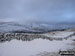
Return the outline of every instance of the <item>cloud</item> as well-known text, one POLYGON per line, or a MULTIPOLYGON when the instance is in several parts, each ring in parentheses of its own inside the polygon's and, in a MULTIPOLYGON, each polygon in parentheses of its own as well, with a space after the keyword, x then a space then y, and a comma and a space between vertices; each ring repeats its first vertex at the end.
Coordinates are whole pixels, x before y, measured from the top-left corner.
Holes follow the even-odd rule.
POLYGON ((69 21, 69 20, 72 21, 75 19, 74 13, 75 15, 75 11, 74 8, 75 10, 74 4, 75 6, 75 1, 73 0, 0 0, 0 20, 15 21, 20 21, 18 22, 22 21, 20 22, 33 21, 41 21, 56 22, 69 21), (8 18, 10 19, 7 19, 8 18), (65 19, 67 20, 64 20, 65 19))

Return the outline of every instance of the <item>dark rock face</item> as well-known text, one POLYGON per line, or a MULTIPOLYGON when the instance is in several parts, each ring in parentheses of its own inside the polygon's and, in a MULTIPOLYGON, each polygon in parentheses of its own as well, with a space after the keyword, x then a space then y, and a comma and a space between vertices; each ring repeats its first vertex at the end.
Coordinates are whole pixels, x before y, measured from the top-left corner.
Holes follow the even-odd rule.
POLYGON ((10 41, 14 39, 18 40, 27 41, 32 41, 32 40, 41 38, 42 39, 46 39, 51 41, 54 40, 64 40, 62 39, 57 39, 45 36, 41 34, 28 33, 0 33, 0 42, 10 41))

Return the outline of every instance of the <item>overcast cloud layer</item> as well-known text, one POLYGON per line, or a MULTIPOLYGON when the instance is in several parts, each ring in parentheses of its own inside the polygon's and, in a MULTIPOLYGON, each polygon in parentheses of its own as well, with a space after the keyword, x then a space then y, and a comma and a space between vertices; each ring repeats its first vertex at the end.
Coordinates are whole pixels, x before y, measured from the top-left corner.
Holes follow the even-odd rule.
POLYGON ((0 0, 0 21, 16 21, 23 22, 32 21, 36 21, 51 22, 73 22, 71 21, 75 22, 75 15, 74 17, 75 13, 75 0, 0 0))

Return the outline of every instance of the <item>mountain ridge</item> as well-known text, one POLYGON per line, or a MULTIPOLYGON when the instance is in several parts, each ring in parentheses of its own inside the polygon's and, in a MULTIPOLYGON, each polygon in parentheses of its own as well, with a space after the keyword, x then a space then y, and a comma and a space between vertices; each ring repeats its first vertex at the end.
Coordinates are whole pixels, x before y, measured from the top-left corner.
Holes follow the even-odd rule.
POLYGON ((0 22, 0 32, 42 32, 55 31, 60 30, 58 31, 63 30, 73 28, 75 28, 75 24, 54 24, 40 23, 36 23, 26 24, 22 24, 15 22, 0 22))

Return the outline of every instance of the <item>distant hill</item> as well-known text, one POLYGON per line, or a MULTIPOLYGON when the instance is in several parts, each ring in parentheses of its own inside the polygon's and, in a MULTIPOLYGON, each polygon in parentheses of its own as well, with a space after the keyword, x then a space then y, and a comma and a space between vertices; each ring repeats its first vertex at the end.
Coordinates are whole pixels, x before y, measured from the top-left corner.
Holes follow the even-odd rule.
POLYGON ((66 23, 68 24, 62 23, 56 24, 42 23, 36 23, 26 24, 22 24, 14 22, 0 22, 0 32, 31 32, 29 33, 33 32, 35 33, 39 32, 37 33, 45 32, 56 31, 60 30, 59 31, 63 30, 62 31, 66 29, 68 29, 75 28, 75 24, 70 24, 66 23))

